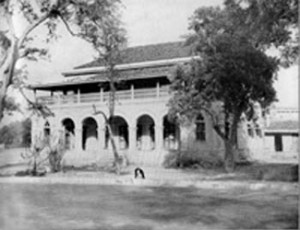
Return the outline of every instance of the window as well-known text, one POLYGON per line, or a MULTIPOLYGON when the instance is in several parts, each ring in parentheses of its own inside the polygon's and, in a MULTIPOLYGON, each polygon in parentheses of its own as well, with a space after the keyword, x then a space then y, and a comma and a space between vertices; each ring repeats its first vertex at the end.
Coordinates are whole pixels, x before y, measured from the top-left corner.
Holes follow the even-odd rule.
POLYGON ((248 135, 251 137, 254 137, 254 134, 252 126, 249 124, 247 126, 248 131, 248 135))
POLYGON ((262 131, 259 125, 257 123, 255 126, 256 135, 259 137, 262 137, 262 131))
POLYGON ((49 143, 50 139, 50 125, 48 121, 47 120, 44 126, 44 141, 47 143, 49 143))
POLYGON ((226 121, 228 122, 225 122, 225 134, 226 138, 229 138, 230 130, 230 122, 226 121))
POLYGON ((207 140, 206 139, 205 130, 205 123, 204 119, 202 115, 199 115, 196 120, 196 140, 203 141, 207 140))
POLYGON ((281 134, 277 134, 274 136, 275 146, 275 151, 277 152, 281 152, 283 151, 283 147, 282 136, 281 134))
POLYGON ((48 121, 47 121, 44 126, 44 136, 46 137, 50 136, 50 125, 48 121))

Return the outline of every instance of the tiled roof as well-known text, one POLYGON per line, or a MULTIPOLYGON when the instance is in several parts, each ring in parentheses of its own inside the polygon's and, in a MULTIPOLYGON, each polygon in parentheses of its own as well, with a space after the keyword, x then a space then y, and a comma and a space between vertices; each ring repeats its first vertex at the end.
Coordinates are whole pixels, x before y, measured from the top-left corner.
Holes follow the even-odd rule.
MULTIPOLYGON (((186 57, 190 57, 192 53, 190 47, 184 45, 184 42, 172 42, 168 43, 164 43, 141 46, 131 47, 125 49, 121 51, 121 56, 119 64, 138 63, 140 62, 153 61, 170 59, 186 57)), ((99 59, 98 60, 76 67, 75 69, 104 66, 103 60, 99 59)))
MULTIPOLYGON (((62 81, 49 83, 40 83, 29 85, 28 88, 34 89, 38 89, 43 90, 53 88, 51 89, 81 84, 89 84, 94 83, 107 82, 107 77, 106 75, 103 71, 102 73, 90 74, 83 75, 79 76, 64 78, 62 81)), ((132 79, 130 80, 137 79, 141 79, 161 77, 169 77, 172 73, 174 71, 174 67, 172 66, 154 66, 156 67, 148 68, 142 68, 138 70, 134 70, 130 69, 122 70, 118 73, 120 73, 118 80, 132 79)))

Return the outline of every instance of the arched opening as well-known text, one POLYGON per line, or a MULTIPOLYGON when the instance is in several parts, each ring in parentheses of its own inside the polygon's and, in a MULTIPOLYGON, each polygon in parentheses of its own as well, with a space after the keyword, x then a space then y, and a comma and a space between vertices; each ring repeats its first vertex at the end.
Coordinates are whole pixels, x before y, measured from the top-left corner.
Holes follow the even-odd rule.
POLYGON ((97 149, 97 141, 98 137, 97 128, 98 128, 97 123, 94 118, 89 117, 85 119, 84 119, 82 123, 82 146, 83 150, 93 150, 97 149))
POLYGON ((65 149, 70 150, 70 149, 74 149, 75 139, 75 125, 72 119, 68 118, 67 118, 62 121, 62 125, 64 129, 63 131, 64 145, 65 149))
POLYGON ((151 150, 155 148, 155 130, 154 128, 155 124, 153 119, 148 115, 142 115, 142 116, 138 118, 137 123, 137 149, 140 150, 151 150))
MULTIPOLYGON (((109 122, 111 126, 113 136, 116 143, 117 148, 120 149, 127 149, 129 145, 128 136, 128 125, 125 119, 119 116, 114 116, 109 119, 109 122)), ((106 128, 105 143, 106 143, 105 146, 107 149, 109 145, 109 140, 108 131, 106 128)))
POLYGON ((179 145, 180 137, 180 130, 178 124, 177 125, 176 121, 170 121, 167 115, 163 117, 163 134, 164 144, 164 148, 169 150, 174 149, 178 149, 179 145))
POLYGON ((50 125, 50 124, 47 120, 44 125, 44 138, 45 142, 49 143, 50 139, 51 132, 50 125))

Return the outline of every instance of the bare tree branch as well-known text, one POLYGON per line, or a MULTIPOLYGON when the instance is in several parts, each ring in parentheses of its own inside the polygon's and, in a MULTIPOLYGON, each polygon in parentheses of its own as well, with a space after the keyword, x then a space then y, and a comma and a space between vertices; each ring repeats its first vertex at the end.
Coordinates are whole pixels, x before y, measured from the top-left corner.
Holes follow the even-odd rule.
POLYGON ((18 45, 19 48, 21 48, 24 42, 24 41, 29 34, 37 27, 42 23, 47 20, 50 16, 49 12, 48 14, 46 14, 33 24, 28 26, 26 30, 24 32, 19 40, 18 45))
POLYGON ((73 36, 81 37, 85 34, 79 33, 74 33, 71 28, 69 24, 64 17, 60 14, 58 14, 58 16, 61 20, 70 34, 73 36))

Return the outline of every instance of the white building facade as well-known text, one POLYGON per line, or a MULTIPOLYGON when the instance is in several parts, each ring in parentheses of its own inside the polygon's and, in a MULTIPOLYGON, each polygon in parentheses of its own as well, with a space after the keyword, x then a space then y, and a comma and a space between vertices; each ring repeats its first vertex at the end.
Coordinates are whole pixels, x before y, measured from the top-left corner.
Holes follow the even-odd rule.
MULTIPOLYGON (((168 102, 171 96, 169 88, 171 77, 177 65, 190 62, 193 58, 189 49, 180 43, 161 44, 128 48, 122 52, 122 62, 116 66, 119 76, 117 86, 114 116, 110 118, 115 141, 120 152, 126 156, 130 163, 137 164, 161 165, 166 155, 171 150, 192 148, 198 150, 199 155, 206 151, 219 151, 221 155, 224 149, 222 141, 212 128, 211 121, 204 115, 198 117, 196 121, 188 126, 178 124, 168 119, 168 102)), ((48 106, 56 116, 46 119, 39 117, 32 117, 32 136, 33 144, 38 138, 57 133, 62 136, 66 148, 70 150, 68 154, 71 159, 73 153, 80 152, 82 156, 92 154, 102 161, 107 161, 112 158, 104 118, 100 115, 95 116, 93 106, 102 111, 108 116, 109 84, 104 67, 97 61, 80 67, 64 74, 64 80, 56 83, 47 83, 32 85, 31 89, 35 92, 37 99, 48 106), (46 92, 48 96, 39 96, 40 92, 46 92)), ((257 127, 248 125, 244 122, 240 124, 238 139, 240 151, 249 153, 263 150, 263 136, 254 134, 257 127), (249 129, 253 129, 254 136, 250 133, 249 129)))

